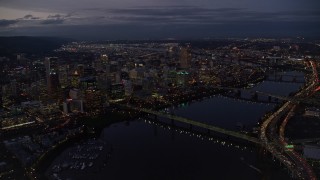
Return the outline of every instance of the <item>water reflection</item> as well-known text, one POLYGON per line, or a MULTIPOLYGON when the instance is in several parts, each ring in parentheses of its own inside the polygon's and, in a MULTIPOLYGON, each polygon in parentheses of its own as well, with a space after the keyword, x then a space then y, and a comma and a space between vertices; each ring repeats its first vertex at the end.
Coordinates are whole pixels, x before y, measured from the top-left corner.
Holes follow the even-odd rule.
MULTIPOLYGON (((134 121, 122 123, 118 123, 104 129, 99 140, 105 144, 105 154, 101 153, 101 160, 105 159, 108 153, 112 151, 108 157, 108 163, 104 163, 103 168, 91 171, 72 170, 67 173, 56 173, 63 179, 150 179, 289 179, 287 173, 269 158, 262 149, 241 141, 202 130, 178 125, 174 126, 165 123, 147 119, 140 119, 134 121)), ((180 107, 173 107, 170 111, 177 115, 212 124, 230 129, 237 129, 236 125, 240 123, 249 131, 252 129, 263 114, 275 106, 271 104, 257 103, 228 98, 221 96, 215 96, 210 98, 181 105, 180 107)), ((282 95, 287 95, 293 91, 297 91, 300 85, 298 84, 270 82, 264 81, 251 89, 282 95)), ((48 170, 48 176, 53 173, 52 167, 62 162, 71 149, 67 149, 63 154, 56 159, 48 170)), ((79 146, 83 146, 80 142, 79 146)))

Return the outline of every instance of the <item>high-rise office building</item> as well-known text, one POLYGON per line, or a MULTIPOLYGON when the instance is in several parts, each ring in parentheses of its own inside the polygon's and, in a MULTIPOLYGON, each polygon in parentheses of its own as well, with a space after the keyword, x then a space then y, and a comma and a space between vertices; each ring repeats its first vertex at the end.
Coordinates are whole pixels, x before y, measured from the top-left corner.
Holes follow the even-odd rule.
POLYGON ((3 106, 2 95, 2 86, 0 84, 0 108, 1 110, 3 106))
POLYGON ((59 82, 62 88, 63 88, 67 87, 70 83, 68 77, 69 70, 69 66, 67 65, 62 65, 64 66, 60 66, 59 71, 59 82))
POLYGON ((100 56, 100 60, 105 64, 107 63, 109 59, 107 54, 103 54, 100 56))
POLYGON ((53 72, 51 72, 49 76, 49 80, 48 89, 49 94, 53 94, 54 93, 58 91, 56 90, 58 90, 60 86, 59 77, 57 73, 53 72))
POLYGON ((84 71, 85 67, 83 64, 79 64, 77 67, 77 74, 81 77, 85 76, 84 75, 84 71))
POLYGON ((126 96, 130 96, 133 92, 133 86, 131 81, 129 80, 123 80, 123 82, 125 93, 126 96))
POLYGON ((59 71, 58 58, 56 57, 46 57, 44 62, 46 70, 46 74, 49 75, 51 71, 52 72, 57 72, 59 71))
POLYGON ((92 87, 96 87, 97 86, 96 77, 92 76, 88 77, 86 77, 80 78, 79 85, 80 89, 85 90, 92 87))
POLYGON ((179 71, 178 73, 177 71, 176 80, 176 85, 184 87, 186 84, 187 86, 188 81, 190 76, 188 72, 184 71, 179 71))
POLYGON ((80 77, 80 76, 76 70, 71 76, 71 86, 77 88, 79 87, 80 77))
POLYGON ((86 111, 91 112, 99 109, 100 108, 102 103, 101 94, 100 90, 94 88, 90 88, 85 91, 85 103, 86 111))
POLYGON ((18 54, 17 54, 16 58, 18 63, 19 63, 20 66, 25 66, 27 63, 27 59, 25 58, 25 54, 20 54, 22 53, 18 54))
POLYGON ((46 70, 47 86, 48 93, 51 94, 56 92, 60 85, 59 80, 59 71, 58 58, 56 57, 46 57, 44 62, 46 70))
POLYGON ((180 67, 183 69, 187 69, 191 67, 191 54, 189 48, 185 47, 184 47, 182 48, 181 49, 180 54, 180 58, 179 63, 180 61, 180 67))
POLYGON ((17 96, 18 92, 18 85, 16 79, 14 79, 10 81, 10 88, 11 92, 10 92, 12 96, 17 96))
POLYGON ((116 100, 124 98, 125 93, 125 89, 123 84, 122 83, 118 83, 116 84, 112 84, 110 87, 109 92, 108 94, 111 99, 116 100))

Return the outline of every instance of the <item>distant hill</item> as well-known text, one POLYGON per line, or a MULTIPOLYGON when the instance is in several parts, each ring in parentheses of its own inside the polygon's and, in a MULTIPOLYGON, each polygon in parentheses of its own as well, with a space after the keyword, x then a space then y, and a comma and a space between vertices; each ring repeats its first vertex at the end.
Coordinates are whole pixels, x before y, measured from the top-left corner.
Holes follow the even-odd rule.
POLYGON ((45 53, 52 52, 53 50, 58 48, 63 44, 71 41, 71 39, 60 38, 54 37, 42 37, 20 36, 15 36, 13 37, 0 37, 0 56, 11 55, 9 54, 18 53, 23 53, 32 54, 45 53))

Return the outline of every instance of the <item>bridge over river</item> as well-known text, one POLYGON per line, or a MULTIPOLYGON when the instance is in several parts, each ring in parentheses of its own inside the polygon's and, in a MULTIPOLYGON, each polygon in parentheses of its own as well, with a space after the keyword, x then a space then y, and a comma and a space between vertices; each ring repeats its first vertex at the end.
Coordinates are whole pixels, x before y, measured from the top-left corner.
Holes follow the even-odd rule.
POLYGON ((232 137, 233 137, 247 141, 257 144, 260 144, 261 146, 259 139, 242 133, 225 129, 223 128, 196 121, 190 119, 169 114, 162 112, 156 111, 149 109, 133 107, 134 106, 123 105, 123 107, 135 110, 139 112, 143 112, 149 114, 155 115, 156 116, 165 118, 170 119, 174 121, 183 123, 191 126, 198 127, 211 131, 215 132, 232 137))
MULTIPOLYGON (((276 98, 285 101, 289 101, 295 104, 302 104, 319 107, 320 106, 320 102, 312 100, 313 99, 307 98, 302 98, 294 96, 283 96, 270 93, 253 90, 241 88, 231 87, 227 87, 213 86, 210 88, 217 89, 230 90, 239 91, 237 90, 244 91, 248 91, 252 93, 250 94, 254 93, 259 94, 264 96, 276 98)), ((315 90, 316 91, 320 91, 320 86, 315 90)), ((309 89, 308 87, 307 91, 309 89)), ((258 99, 257 101, 259 102, 258 99)))

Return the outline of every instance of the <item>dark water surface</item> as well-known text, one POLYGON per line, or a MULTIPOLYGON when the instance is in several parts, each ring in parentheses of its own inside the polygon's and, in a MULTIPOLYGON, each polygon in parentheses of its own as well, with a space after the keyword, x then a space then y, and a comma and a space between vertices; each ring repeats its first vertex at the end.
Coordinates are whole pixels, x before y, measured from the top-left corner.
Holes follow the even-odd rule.
MULTIPOLYGON (((209 138, 198 135, 194 135, 178 129, 165 127, 151 123, 148 120, 140 119, 135 121, 118 123, 104 129, 98 141, 104 142, 105 146, 96 160, 88 160, 95 163, 92 167, 86 167, 82 170, 67 169, 55 174, 62 179, 165 179, 251 179, 290 179, 288 174, 267 156, 262 156, 258 147, 249 147, 219 138, 209 138)), ((220 96, 215 96, 204 100, 182 105, 178 108, 174 108, 173 112, 177 115, 212 124, 217 126, 235 130, 239 124, 243 125, 245 129, 251 129, 265 112, 273 109, 274 104, 265 104, 249 102, 231 99, 220 96)), ((301 84, 271 82, 265 81, 252 88, 252 89, 282 95, 287 95, 293 91, 297 91, 301 84)), ((47 172, 49 177, 52 173, 52 166, 62 163, 64 159, 75 151, 72 146, 54 160, 52 165, 47 172)), ((292 73, 300 75, 299 73, 292 73)))

